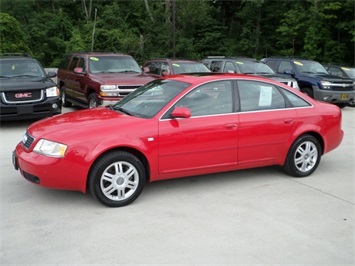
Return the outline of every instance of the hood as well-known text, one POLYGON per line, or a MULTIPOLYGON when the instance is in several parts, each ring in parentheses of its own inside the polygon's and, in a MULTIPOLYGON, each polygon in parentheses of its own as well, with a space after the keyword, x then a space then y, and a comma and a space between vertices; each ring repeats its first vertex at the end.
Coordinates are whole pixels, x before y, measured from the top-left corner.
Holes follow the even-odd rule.
POLYGON ((302 76, 314 78, 318 78, 320 80, 328 81, 336 83, 352 83, 353 81, 352 79, 346 78, 341 77, 329 74, 314 74, 302 73, 302 76))
POLYGON ((143 85, 155 79, 153 76, 142 73, 124 72, 126 73, 106 73, 90 74, 93 80, 95 80, 102 84, 117 85, 143 85))
POLYGON ((47 77, 41 78, 35 77, 37 78, 19 77, 17 78, 12 78, 0 79, 0 91, 3 92, 18 90, 25 91, 23 90, 29 91, 41 89, 45 89, 51 87, 56 86, 56 85, 52 80, 47 77))
POLYGON ((129 116, 109 109, 104 107, 97 107, 99 108, 81 110, 54 116, 49 118, 43 119, 32 124, 28 129, 29 134, 36 138, 43 138, 64 143, 68 143, 72 140, 79 140, 78 136, 87 136, 89 132, 91 136, 95 135, 95 138, 105 138, 105 134, 112 134, 113 130, 124 134, 124 129, 128 128, 132 129, 135 125, 144 124, 145 119, 129 116))

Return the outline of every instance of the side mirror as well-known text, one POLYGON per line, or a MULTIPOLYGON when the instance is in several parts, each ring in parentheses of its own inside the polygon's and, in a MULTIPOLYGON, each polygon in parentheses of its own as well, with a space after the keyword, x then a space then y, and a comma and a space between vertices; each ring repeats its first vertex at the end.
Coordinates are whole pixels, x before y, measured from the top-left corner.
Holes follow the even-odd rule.
POLYGON ((176 107, 171 114, 171 117, 174 118, 190 118, 191 116, 191 112, 189 108, 183 107, 176 107))
POLYGON ((53 71, 49 71, 47 74, 49 78, 53 78, 57 76, 57 73, 53 71))
POLYGON ((291 70, 286 70, 285 69, 284 74, 288 74, 289 75, 294 76, 295 73, 291 70))
POLYGON ((84 73, 83 68, 79 67, 75 68, 74 69, 74 73, 79 74, 85 74, 85 71, 84 73))
POLYGON ((150 73, 150 71, 149 67, 145 67, 141 69, 144 71, 142 72, 146 73, 150 73))

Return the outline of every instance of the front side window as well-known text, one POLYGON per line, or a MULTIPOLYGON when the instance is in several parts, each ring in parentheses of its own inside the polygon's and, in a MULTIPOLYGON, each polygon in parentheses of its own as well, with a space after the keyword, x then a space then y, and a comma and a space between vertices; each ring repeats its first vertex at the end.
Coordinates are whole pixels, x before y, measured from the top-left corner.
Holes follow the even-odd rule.
POLYGON ((236 68, 232 62, 226 62, 224 69, 223 73, 224 72, 229 73, 234 73, 238 72, 236 70, 236 68))
POLYGON ((217 81, 208 83, 197 87, 193 90, 187 94, 174 105, 177 106, 186 107, 190 109, 192 117, 197 116, 214 115, 218 114, 229 113, 233 111, 232 85, 231 81, 227 80, 228 81, 217 81))
POLYGON ((242 112, 247 111, 266 110, 275 109, 286 108, 286 100, 280 92, 274 85, 262 82, 250 81, 244 80, 246 81, 238 81, 238 87, 240 102, 240 109, 242 112))
POLYGON ((282 74, 286 72, 284 71, 292 71, 292 66, 290 62, 286 61, 282 61, 280 64, 278 69, 277 72, 282 74))

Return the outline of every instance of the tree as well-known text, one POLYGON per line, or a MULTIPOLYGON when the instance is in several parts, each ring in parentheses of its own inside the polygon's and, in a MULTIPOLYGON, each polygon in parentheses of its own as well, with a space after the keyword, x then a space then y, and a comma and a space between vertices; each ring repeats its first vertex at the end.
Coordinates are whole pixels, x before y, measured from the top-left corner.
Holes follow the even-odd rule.
POLYGON ((20 24, 15 18, 10 15, 6 13, 0 13, 0 53, 27 53, 31 54, 32 53, 26 42, 26 35, 22 29, 20 24))

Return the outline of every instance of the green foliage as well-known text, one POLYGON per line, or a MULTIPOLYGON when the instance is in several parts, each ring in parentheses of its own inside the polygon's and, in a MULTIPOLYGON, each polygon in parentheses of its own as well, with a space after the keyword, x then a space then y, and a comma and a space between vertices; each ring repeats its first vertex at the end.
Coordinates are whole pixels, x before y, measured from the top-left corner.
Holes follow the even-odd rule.
POLYGON ((1 0, 2 11, 0 29, 0 52, 30 52, 45 65, 55 67, 62 56, 67 52, 87 50, 101 50, 128 53, 134 56, 140 62, 153 57, 173 57, 199 59, 209 55, 246 56, 258 58, 275 55, 303 56, 323 62, 336 62, 354 66, 354 45, 355 37, 354 0, 334 0, 330 1, 310 0, 231 0, 227 1, 219 0, 210 1, 204 0, 94 0, 90 1, 56 0, 49 1, 37 0, 1 0))
POLYGON ((20 24, 15 18, 10 15, 6 13, 0 13, 0 53, 27 53, 31 54, 31 51, 27 44, 26 39, 26 35, 22 29, 20 24))

